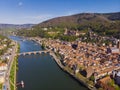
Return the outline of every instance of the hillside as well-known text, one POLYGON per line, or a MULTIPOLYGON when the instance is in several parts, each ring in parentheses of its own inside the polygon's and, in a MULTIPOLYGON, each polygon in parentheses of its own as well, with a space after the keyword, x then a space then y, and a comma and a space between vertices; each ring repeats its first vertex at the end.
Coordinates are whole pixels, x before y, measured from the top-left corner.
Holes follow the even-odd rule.
POLYGON ((95 22, 99 23, 98 22, 103 24, 108 23, 112 23, 114 21, 118 21, 119 20, 120 22, 120 12, 116 13, 84 13, 68 16, 66 16, 54 18, 43 22, 37 25, 40 27, 56 26, 68 26, 72 25, 70 26, 75 25, 86 24, 87 23, 88 24, 92 22, 93 23, 97 23, 95 22))

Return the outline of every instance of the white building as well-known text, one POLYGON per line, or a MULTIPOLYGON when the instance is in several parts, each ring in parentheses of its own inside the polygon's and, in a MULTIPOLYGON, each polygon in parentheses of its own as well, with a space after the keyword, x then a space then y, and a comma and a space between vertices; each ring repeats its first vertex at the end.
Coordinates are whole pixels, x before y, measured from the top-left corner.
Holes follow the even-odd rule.
POLYGON ((113 47, 111 47, 111 53, 119 53, 120 52, 119 48, 113 47))
POLYGON ((8 65, 4 63, 3 63, 1 64, 0 65, 0 71, 3 71, 8 69, 8 65))
POLYGON ((47 28, 43 28, 44 31, 47 31, 49 29, 47 28))
POLYGON ((1 72, 0 70, 0 84, 3 83, 4 83, 5 79, 5 72, 1 72))

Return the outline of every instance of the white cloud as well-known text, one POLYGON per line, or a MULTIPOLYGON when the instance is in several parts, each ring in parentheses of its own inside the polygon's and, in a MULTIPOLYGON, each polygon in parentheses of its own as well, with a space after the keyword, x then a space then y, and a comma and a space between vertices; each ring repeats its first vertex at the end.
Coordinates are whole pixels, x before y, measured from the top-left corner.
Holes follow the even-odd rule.
POLYGON ((22 6, 23 4, 23 2, 19 2, 18 5, 18 6, 22 6))

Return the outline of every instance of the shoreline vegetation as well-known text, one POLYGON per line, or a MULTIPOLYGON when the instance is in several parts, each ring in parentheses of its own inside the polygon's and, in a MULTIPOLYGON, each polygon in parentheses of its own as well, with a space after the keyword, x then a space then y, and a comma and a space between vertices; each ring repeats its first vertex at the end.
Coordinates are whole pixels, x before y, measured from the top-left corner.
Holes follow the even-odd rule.
POLYGON ((41 47, 44 51, 45 49, 45 44, 43 43, 42 42, 41 47))
MULTIPOLYGON (((16 73, 18 70, 18 56, 17 54, 14 58, 13 63, 12 61, 12 66, 10 72, 10 90, 16 90, 16 73)), ((20 45, 18 44, 17 43, 16 53, 19 53, 20 49, 20 45)))

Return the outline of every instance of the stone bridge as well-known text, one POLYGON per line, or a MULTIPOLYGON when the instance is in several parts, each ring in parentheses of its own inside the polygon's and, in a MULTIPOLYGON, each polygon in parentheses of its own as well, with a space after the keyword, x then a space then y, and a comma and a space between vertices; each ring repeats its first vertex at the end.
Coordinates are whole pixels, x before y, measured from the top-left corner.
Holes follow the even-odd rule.
POLYGON ((49 50, 46 50, 42 51, 37 51, 25 52, 20 53, 16 54, 20 56, 21 55, 26 55, 37 54, 46 53, 50 53, 50 51, 49 50))

